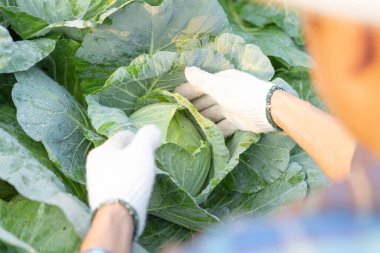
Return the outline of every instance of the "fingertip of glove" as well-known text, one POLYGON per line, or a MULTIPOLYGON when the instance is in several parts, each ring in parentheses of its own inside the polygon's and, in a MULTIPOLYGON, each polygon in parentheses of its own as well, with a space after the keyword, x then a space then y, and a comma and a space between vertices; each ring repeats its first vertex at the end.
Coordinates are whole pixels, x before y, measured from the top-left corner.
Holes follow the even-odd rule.
POLYGON ((103 147, 111 147, 117 149, 122 149, 128 145, 133 139, 134 135, 134 133, 130 131, 121 131, 115 134, 106 141, 103 145, 103 147))
POLYGON ((215 90, 214 88, 219 84, 221 80, 215 75, 206 71, 203 70, 197 67, 187 67, 185 71, 185 75, 187 80, 194 88, 200 92, 205 93, 211 95, 215 90))
POLYGON ((190 66, 192 67, 186 67, 185 69, 185 73, 186 77, 188 75, 190 75, 200 70, 201 69, 195 66, 190 66))
POLYGON ((123 141, 128 140, 135 135, 134 134, 134 133, 130 131, 126 130, 125 131, 121 131, 112 136, 109 140, 114 139, 118 139, 123 141))
POLYGON ((136 135, 135 138, 134 142, 139 143, 143 143, 151 146, 155 149, 157 148, 160 143, 161 138, 162 134, 161 130, 156 126, 151 124, 152 125, 147 125, 140 129, 136 135))
POLYGON ((209 73, 197 67, 187 67, 185 70, 185 74, 186 78, 190 84, 194 85, 198 85, 203 82, 204 82, 206 78, 210 75, 209 73))

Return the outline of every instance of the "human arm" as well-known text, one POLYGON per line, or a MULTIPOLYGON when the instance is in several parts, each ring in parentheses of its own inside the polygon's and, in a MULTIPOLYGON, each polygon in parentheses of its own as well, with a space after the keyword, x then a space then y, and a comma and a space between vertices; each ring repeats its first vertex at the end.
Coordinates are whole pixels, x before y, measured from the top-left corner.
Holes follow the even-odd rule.
POLYGON ((350 172, 351 168, 351 163, 356 144, 354 139, 349 135, 341 124, 332 116, 320 110, 309 103, 280 90, 273 93, 271 104, 271 114, 275 123, 280 127, 300 145, 316 162, 328 177, 333 181, 339 181, 345 179, 350 172))
POLYGON ((154 152, 160 141, 161 132, 154 126, 145 126, 135 135, 131 132, 126 131, 120 132, 115 135, 99 147, 91 151, 87 159, 87 184, 90 207, 95 216, 88 234, 81 248, 84 252, 99 248, 117 253, 121 253, 130 252, 133 239, 141 235, 145 225, 148 204, 154 182, 155 172, 154 152))
POLYGON ((118 204, 112 204, 104 207, 97 212, 91 225, 91 227, 80 249, 85 252, 90 249, 99 248, 106 249, 113 253, 129 253, 132 245, 131 245, 133 237, 134 225, 133 218, 123 206, 118 204))
POLYGON ((344 179, 348 174, 356 142, 347 134, 342 126, 334 118, 314 107, 310 104, 281 90, 274 91, 268 104, 267 100, 273 84, 260 80, 246 73, 234 70, 229 70, 213 74, 208 73, 197 68, 186 68, 186 76, 189 83, 179 87, 176 91, 190 99, 202 114, 216 123, 222 129, 226 136, 230 135, 237 130, 251 131, 257 133, 266 133, 275 131, 274 125, 269 122, 267 115, 269 107, 270 115, 276 125, 286 131, 301 147, 305 149, 332 181, 344 179))

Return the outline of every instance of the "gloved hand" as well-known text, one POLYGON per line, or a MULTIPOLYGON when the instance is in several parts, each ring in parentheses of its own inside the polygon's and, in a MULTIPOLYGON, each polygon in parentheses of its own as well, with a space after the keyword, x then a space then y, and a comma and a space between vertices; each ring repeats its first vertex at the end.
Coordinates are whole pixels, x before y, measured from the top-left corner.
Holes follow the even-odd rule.
POLYGON ((143 232, 146 218, 148 205, 155 177, 156 169, 154 157, 154 153, 160 142, 161 132, 157 127, 151 125, 140 129, 136 135, 128 131, 123 131, 116 134, 100 146, 90 152, 87 159, 87 184, 90 208, 94 211, 105 203, 118 200, 128 204, 127 208, 132 208, 137 216, 137 227, 135 227, 137 237, 143 232))
MULTIPOLYGON (((268 94, 273 92, 277 89, 284 89, 279 86, 274 86, 274 84, 260 80, 249 74, 236 70, 228 70, 220 72, 216 74, 211 74, 196 67, 187 67, 185 72, 188 83, 178 87, 176 91, 191 101, 201 114, 215 123, 223 132, 226 137, 231 135, 238 130, 248 131, 256 133, 268 133, 276 130, 274 122, 270 123, 267 115, 270 110, 268 106, 268 94)), ((269 94, 269 100, 271 95, 269 94)))

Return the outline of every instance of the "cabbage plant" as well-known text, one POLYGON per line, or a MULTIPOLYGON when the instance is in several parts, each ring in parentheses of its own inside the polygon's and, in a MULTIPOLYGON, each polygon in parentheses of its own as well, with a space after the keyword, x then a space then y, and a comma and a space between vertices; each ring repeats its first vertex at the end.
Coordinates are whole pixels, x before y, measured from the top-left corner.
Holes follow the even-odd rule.
POLYGON ((206 231, 210 225, 219 223, 229 215, 262 215, 289 203, 305 198, 308 191, 325 185, 326 179, 312 160, 284 132, 261 135, 240 131, 226 139, 216 125, 201 115, 189 101, 174 92, 175 88, 185 82, 184 69, 188 66, 196 66, 213 73, 229 69, 241 70, 267 81, 290 84, 299 92, 301 97, 321 106, 310 85, 307 69, 311 61, 302 48, 302 37, 297 23, 289 22, 284 12, 242 1, 192 0, 135 1, 119 0, 73 0, 61 1, 39 0, 0 0, 0 249, 5 252, 73 252, 77 250, 88 228, 91 216, 87 203, 85 172, 85 162, 88 152, 119 131, 124 130, 135 131, 144 125, 155 124, 163 133, 161 144, 156 153, 157 176, 149 207, 149 215, 145 231, 135 248, 134 252, 157 252, 166 241, 187 241, 195 232, 206 231), (262 15, 262 19, 249 18, 249 10, 262 15), (278 40, 280 51, 272 45, 278 40))

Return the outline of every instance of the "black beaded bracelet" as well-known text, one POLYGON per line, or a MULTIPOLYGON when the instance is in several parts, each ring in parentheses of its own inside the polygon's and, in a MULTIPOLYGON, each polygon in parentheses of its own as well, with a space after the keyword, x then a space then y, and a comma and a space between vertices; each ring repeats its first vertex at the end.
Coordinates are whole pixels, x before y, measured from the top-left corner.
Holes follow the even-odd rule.
POLYGON ((274 121, 271 114, 271 100, 273 95, 275 91, 280 90, 284 91, 286 90, 282 87, 278 85, 274 85, 269 91, 266 98, 266 116, 268 121, 274 129, 275 129, 279 131, 283 131, 274 121))
POLYGON ((128 203, 122 200, 118 199, 113 199, 115 200, 109 200, 103 203, 98 207, 97 207, 93 213, 92 220, 93 220, 97 212, 102 208, 106 206, 115 204, 119 204, 126 208, 126 209, 133 219, 134 223, 134 230, 133 241, 137 240, 138 229, 139 223, 140 225, 139 218, 135 209, 128 203))

